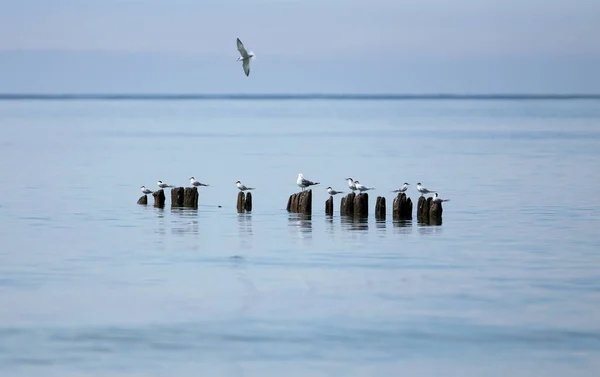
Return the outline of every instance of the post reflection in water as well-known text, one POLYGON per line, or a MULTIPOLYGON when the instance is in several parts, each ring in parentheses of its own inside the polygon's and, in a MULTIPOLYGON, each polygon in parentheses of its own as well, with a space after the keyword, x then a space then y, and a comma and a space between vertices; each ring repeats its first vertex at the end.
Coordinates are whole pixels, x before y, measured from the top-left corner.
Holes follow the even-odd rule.
POLYGON ((325 226, 327 234, 333 235, 334 233, 334 227, 333 216, 331 215, 326 215, 325 218, 325 222, 326 226, 325 226))
POLYGON ((442 232, 443 227, 439 225, 441 225, 441 221, 440 220, 438 225, 438 223, 432 224, 423 223, 419 222, 417 227, 420 235, 434 235, 441 234, 442 232))
POLYGON ((376 219, 376 223, 377 235, 380 237, 385 237, 387 224, 386 226, 386 220, 382 219, 376 219))
POLYGON ((198 210, 193 208, 177 207, 171 207, 171 213, 174 217, 172 229, 172 233, 177 235, 194 234, 199 234, 198 210))
POLYGON ((307 214, 289 213, 288 218, 290 222, 290 226, 292 226, 296 229, 298 234, 300 238, 305 239, 312 239, 312 214, 307 214))
POLYGON ((352 230, 368 230, 368 217, 348 216, 341 216, 341 221, 343 229, 352 230))
POLYGON ((241 248, 247 249, 252 248, 252 213, 238 213, 237 216, 238 228, 240 244, 241 248))

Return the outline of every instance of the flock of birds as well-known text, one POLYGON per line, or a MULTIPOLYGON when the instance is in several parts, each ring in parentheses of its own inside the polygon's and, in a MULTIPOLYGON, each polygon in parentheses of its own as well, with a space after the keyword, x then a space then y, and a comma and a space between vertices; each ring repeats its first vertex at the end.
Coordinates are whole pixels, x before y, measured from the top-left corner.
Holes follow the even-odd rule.
MULTIPOLYGON (((352 178, 346 178, 349 188, 352 192, 359 191, 360 193, 375 189, 375 187, 369 187, 362 184, 359 181, 352 178)), ((303 190, 311 186, 318 185, 321 183, 319 182, 315 182, 304 178, 303 173, 298 173, 296 184, 303 190)), ((434 193, 433 201, 440 202, 445 202, 450 200, 448 199, 441 199, 435 190, 430 190, 422 186, 420 182, 417 185, 417 189, 421 194, 421 196, 434 193)), ((192 176, 189 178, 191 186, 195 187, 210 186, 207 184, 201 183, 192 176)), ((246 186, 238 180, 236 183, 237 188, 242 192, 256 189, 255 188, 246 186)), ((404 193, 407 191, 409 184, 405 182, 399 189, 390 191, 394 193, 404 193)), ((156 185, 161 189, 176 187, 159 180, 156 185)), ((343 193, 345 191, 338 191, 329 186, 326 191, 332 196, 343 193)), ((141 186, 141 192, 146 195, 155 192, 144 186, 141 186)))
MULTIPOLYGON (((249 76, 250 70, 250 60, 256 56, 253 52, 248 52, 241 40, 237 37, 237 46, 240 56, 236 61, 242 61, 243 69, 246 75, 249 76)), ((349 188, 352 192, 359 191, 360 193, 375 189, 375 187, 369 187, 362 184, 357 180, 350 178, 346 178, 349 188)), ((299 172, 297 179, 297 185, 304 191, 305 188, 320 184, 319 182, 315 182, 307 179, 299 172)), ((439 202, 444 202, 450 200, 439 198, 436 190, 430 190, 422 186, 420 182, 417 185, 417 189, 421 194, 421 196, 432 193, 435 194, 433 200, 439 202)), ((190 183, 193 187, 210 186, 197 181, 193 176, 189 178, 190 183)), ((247 187, 238 180, 236 183, 237 188, 242 192, 255 189, 252 187, 247 187)), ((395 193, 403 193, 407 191, 409 183, 404 183, 399 189, 391 191, 395 193)), ((329 186, 326 191, 332 196, 337 194, 344 193, 344 191, 338 191, 329 186)), ((161 189, 170 188, 174 187, 159 180, 156 185, 161 189)), ((143 194, 151 194, 155 192, 141 185, 141 190, 143 194)))

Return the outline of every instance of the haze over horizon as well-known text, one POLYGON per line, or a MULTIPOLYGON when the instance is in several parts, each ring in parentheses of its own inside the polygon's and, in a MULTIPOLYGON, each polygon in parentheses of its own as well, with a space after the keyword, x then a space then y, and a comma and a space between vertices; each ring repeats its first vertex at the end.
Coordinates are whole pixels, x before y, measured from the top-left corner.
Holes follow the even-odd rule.
POLYGON ((448 2, 428 0, 319 1, 313 0, 229 0, 201 3, 189 0, 88 1, 58 0, 51 3, 43 0, 25 0, 0 4, 0 93, 257 93, 461 93, 520 93, 593 94, 600 93, 600 3, 592 0, 565 1, 463 0, 448 2), (248 78, 244 76, 235 45, 237 36, 257 55, 248 78))

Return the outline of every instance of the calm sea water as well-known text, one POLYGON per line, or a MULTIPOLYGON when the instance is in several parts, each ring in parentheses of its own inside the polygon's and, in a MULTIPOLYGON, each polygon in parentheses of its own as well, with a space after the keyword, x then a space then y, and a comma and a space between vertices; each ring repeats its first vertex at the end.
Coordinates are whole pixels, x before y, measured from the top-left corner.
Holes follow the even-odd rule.
POLYGON ((8 376, 373 376, 377 375, 446 376, 598 376, 600 365, 600 100, 487 101, 233 100, 62 101, 0 100, 0 374, 8 376), (447 197, 442 226, 421 226, 415 221, 395 224, 391 218, 392 192, 404 182, 412 183, 408 195, 417 202, 417 181, 447 197), (155 189, 157 180, 184 187, 192 175, 211 186, 201 188, 198 210, 171 209, 169 195, 164 209, 136 205, 141 184, 155 189), (369 222, 357 223, 339 217, 339 197, 335 198, 335 216, 325 217, 326 186, 345 191, 348 175, 372 187, 369 222), (322 183, 313 190, 313 217, 302 218, 285 212, 288 196, 299 190, 294 181, 298 173, 322 183), (236 214, 237 179, 255 188, 252 214, 236 214), (377 194, 388 198, 388 220, 378 223, 372 213, 377 194))

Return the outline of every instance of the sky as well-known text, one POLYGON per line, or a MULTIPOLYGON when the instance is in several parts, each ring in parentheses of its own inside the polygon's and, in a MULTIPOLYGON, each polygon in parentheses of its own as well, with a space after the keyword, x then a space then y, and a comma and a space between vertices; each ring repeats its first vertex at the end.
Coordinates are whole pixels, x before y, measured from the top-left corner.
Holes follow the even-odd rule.
POLYGON ((455 93, 462 94, 485 93, 600 93, 600 1, 592 0, 188 0, 0 0, 0 93, 455 93), (235 42, 238 36, 256 55, 249 78, 244 76, 235 42))

